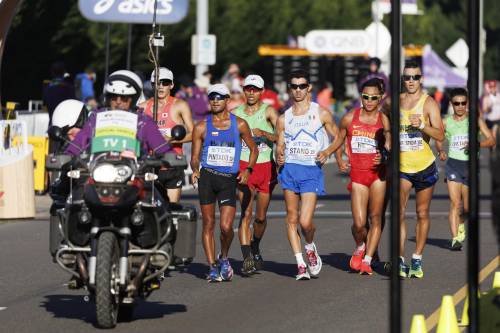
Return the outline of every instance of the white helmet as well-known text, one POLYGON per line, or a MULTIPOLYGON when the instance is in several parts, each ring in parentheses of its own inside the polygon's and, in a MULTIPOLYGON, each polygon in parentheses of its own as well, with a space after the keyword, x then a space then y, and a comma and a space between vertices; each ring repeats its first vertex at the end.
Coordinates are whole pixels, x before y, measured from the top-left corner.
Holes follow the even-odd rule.
POLYGON ((132 102, 131 106, 135 106, 142 94, 143 86, 142 81, 139 76, 132 72, 128 70, 118 70, 109 75, 105 83, 104 88, 104 92, 105 96, 111 94, 127 96, 132 96, 132 102))
POLYGON ((68 129, 73 127, 77 127, 82 128, 87 119, 87 111, 86 107, 84 103, 78 100, 73 99, 65 100, 58 104, 53 113, 52 118, 52 126, 56 126, 62 129, 68 129))

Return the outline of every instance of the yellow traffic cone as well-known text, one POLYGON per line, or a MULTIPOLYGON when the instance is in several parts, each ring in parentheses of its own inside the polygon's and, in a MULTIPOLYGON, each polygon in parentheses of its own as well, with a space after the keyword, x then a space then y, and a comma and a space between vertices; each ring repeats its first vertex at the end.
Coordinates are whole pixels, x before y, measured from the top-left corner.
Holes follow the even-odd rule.
POLYGON ((441 304, 439 320, 436 333, 459 333, 459 329, 453 301, 453 297, 449 295, 445 295, 442 299, 442 304, 441 304))
POLYGON ((414 315, 412 321, 410 331, 410 333, 427 333, 428 331, 427 332, 425 321, 425 317, 422 315, 414 315))
POLYGON ((495 272, 494 278, 493 281, 493 289, 495 289, 500 288, 500 270, 499 272, 495 272))
POLYGON ((460 326, 468 326, 469 324, 468 310, 469 304, 469 299, 468 295, 465 299, 463 310, 460 323, 460 326))

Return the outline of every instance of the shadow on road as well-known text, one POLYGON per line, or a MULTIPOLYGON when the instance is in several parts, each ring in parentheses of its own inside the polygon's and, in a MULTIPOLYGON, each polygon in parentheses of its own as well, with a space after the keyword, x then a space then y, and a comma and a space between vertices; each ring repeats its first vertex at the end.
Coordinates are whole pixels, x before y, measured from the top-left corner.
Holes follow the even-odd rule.
MULTIPOLYGON (((435 238, 427 238, 426 244, 429 245, 434 246, 445 249, 449 249, 450 245, 450 241, 449 239, 435 238)), ((410 241, 416 243, 416 238, 414 237, 407 239, 410 241)))
MULTIPOLYGON (((78 319, 96 326, 95 306, 93 303, 84 301, 82 295, 46 295, 45 300, 39 306, 45 308, 49 312, 53 314, 55 318, 78 319)), ((132 321, 160 318, 167 315, 179 312, 187 312, 187 306, 180 304, 166 304, 162 302, 157 302, 139 301, 135 307, 132 321)))
POLYGON ((345 253, 332 253, 328 255, 321 255, 324 264, 327 264, 340 270, 348 272, 351 272, 349 265, 349 263, 351 256, 345 253))

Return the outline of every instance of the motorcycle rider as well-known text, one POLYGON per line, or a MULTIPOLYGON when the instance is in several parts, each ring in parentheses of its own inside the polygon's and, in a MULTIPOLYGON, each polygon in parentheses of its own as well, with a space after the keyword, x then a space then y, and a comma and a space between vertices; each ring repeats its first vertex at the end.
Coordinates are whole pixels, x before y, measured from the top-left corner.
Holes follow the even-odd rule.
MULTIPOLYGON (((96 123, 96 114, 108 110, 121 110, 133 112, 137 112, 137 103, 142 94, 143 85, 141 80, 138 75, 128 70, 119 70, 112 73, 107 79, 104 87, 105 101, 106 108, 99 110, 90 116, 89 119, 82 129, 76 136, 71 145, 69 145, 65 152, 71 155, 78 155, 89 148, 92 139, 94 135, 96 123)), ((136 137, 141 144, 141 155, 151 154, 163 154, 172 151, 172 146, 166 142, 153 120, 141 112, 138 112, 138 117, 136 137)))

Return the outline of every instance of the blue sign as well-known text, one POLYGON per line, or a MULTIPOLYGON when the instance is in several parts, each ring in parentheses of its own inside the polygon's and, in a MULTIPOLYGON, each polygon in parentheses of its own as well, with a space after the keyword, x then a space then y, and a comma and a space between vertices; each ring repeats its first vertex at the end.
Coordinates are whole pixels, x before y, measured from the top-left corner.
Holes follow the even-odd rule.
MULTIPOLYGON (((155 4, 155 0, 79 0, 79 9, 83 16, 89 20, 101 22, 134 23, 152 24, 155 4)), ((188 0, 157 0, 157 7, 156 20, 157 24, 170 24, 179 22, 187 15, 189 3, 188 0)))

